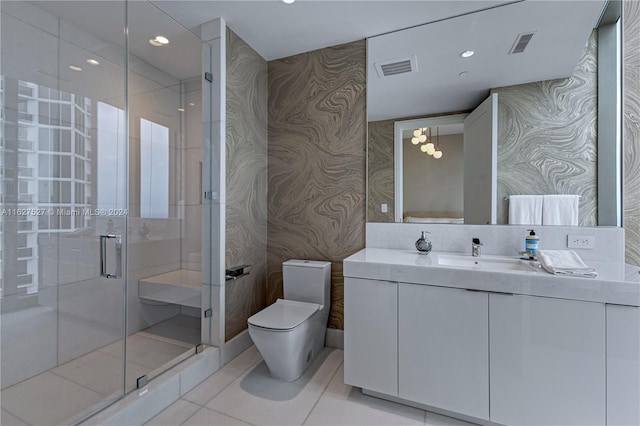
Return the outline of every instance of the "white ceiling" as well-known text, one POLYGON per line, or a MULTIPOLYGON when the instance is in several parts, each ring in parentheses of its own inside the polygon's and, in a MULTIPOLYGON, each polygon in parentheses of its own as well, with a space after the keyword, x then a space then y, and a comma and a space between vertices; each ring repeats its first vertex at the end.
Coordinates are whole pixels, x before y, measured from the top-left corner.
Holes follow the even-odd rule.
POLYGON ((370 121, 393 118, 424 115, 473 109, 488 95, 489 89, 517 84, 568 77, 572 74, 604 5, 604 1, 587 0, 583 1, 524 1, 368 39, 367 53, 368 69, 368 116, 370 121), (375 63, 410 57, 417 56, 418 72, 380 78, 375 69, 375 63), (536 32, 524 53, 508 55, 518 34, 536 32), (475 50, 476 54, 469 58, 460 58, 460 53, 468 49, 475 50), (459 73, 467 71, 467 75, 461 79, 459 73))
POLYGON ((154 4, 190 30, 197 31, 199 25, 221 17, 225 19, 227 25, 268 61, 322 48, 359 40, 389 32, 509 3, 514 1, 482 0, 452 1, 417 0, 407 1, 385 0, 299 0, 289 5, 277 0, 250 1, 246 0, 222 1, 152 0, 154 4))
MULTIPOLYGON (((129 1, 130 66, 135 70, 138 63, 143 74, 145 62, 180 81, 200 74, 200 43, 193 33, 198 33, 200 24, 222 17, 234 31, 268 61, 307 51, 368 38, 368 120, 422 115, 474 108, 490 88, 571 75, 605 0, 505 1, 490 0, 450 1, 395 1, 299 0, 290 6, 277 0, 248 1, 244 0, 226 1, 154 0, 150 2, 129 1), (381 79, 371 68, 375 62, 401 58, 416 54, 420 72, 381 79), (537 31, 527 51, 519 55, 507 55, 516 35, 529 30, 537 31), (172 43, 160 48, 149 46, 148 39, 158 34, 168 35, 172 43), (464 62, 457 54, 470 47, 479 53, 464 62), (465 80, 457 77, 462 70, 471 72, 465 80)), ((84 36, 75 36, 76 44, 118 65, 124 41, 121 23, 124 16, 124 3, 110 1, 37 1, 32 3, 91 35, 93 40, 90 44, 84 36)))
POLYGON ((368 63, 367 100, 369 121, 468 110, 479 104, 491 88, 566 77, 572 74, 588 38, 602 11, 605 0, 451 1, 353 1, 299 0, 290 6, 278 0, 248 1, 195 1, 151 0, 154 4, 193 32, 201 24, 222 16, 226 24, 267 60, 271 60, 321 48, 368 38, 368 63), (380 79, 374 69, 374 63, 414 56, 418 57, 418 72, 380 79), (529 31, 536 32, 526 51, 520 54, 508 55, 517 35, 529 31), (458 54, 468 48, 478 53, 465 61, 458 54), (464 79, 457 76, 464 71, 468 72, 464 79))

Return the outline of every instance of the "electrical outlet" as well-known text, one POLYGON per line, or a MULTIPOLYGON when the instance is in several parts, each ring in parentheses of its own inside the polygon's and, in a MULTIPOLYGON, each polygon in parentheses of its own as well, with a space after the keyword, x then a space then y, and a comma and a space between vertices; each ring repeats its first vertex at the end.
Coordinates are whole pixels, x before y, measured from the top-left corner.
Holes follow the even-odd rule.
POLYGON ((386 213, 388 212, 388 208, 387 204, 381 204, 381 211, 382 213, 386 213))
POLYGON ((595 249, 595 236, 591 235, 568 235, 568 241, 567 246, 568 248, 591 249, 595 249))

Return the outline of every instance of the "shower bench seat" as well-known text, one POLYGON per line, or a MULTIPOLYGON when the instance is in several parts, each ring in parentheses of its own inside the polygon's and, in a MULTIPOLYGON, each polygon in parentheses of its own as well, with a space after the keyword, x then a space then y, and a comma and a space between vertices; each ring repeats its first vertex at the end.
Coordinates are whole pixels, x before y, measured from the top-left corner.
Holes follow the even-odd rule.
POLYGON ((201 300, 202 286, 201 271, 197 271, 182 269, 144 278, 138 281, 138 296, 141 299, 170 303, 197 308, 201 308, 201 300))

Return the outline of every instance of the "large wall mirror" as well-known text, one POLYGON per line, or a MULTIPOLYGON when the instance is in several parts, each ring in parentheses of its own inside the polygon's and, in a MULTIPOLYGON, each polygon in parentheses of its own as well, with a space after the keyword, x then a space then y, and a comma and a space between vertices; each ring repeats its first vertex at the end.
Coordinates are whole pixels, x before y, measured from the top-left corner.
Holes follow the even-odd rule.
POLYGON ((367 222, 397 222, 495 224, 509 224, 509 200, 512 195, 566 194, 579 197, 579 226, 621 226, 621 180, 620 1, 559 1, 550 2, 521 1, 496 3, 494 7, 368 39, 368 101, 367 222), (430 142, 441 152, 435 156, 423 146, 430 142))

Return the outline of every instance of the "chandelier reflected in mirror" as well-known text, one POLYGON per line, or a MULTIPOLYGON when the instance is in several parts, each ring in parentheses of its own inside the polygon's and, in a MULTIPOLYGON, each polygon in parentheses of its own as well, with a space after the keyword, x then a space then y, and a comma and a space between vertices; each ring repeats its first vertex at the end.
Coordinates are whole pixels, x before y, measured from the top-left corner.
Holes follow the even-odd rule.
POLYGON ((437 159, 441 158, 443 154, 439 146, 439 129, 440 128, 436 127, 436 132, 435 145, 432 140, 431 127, 424 128, 418 128, 414 130, 412 139, 411 140, 412 144, 416 145, 420 145, 420 150, 425 153, 437 159))

